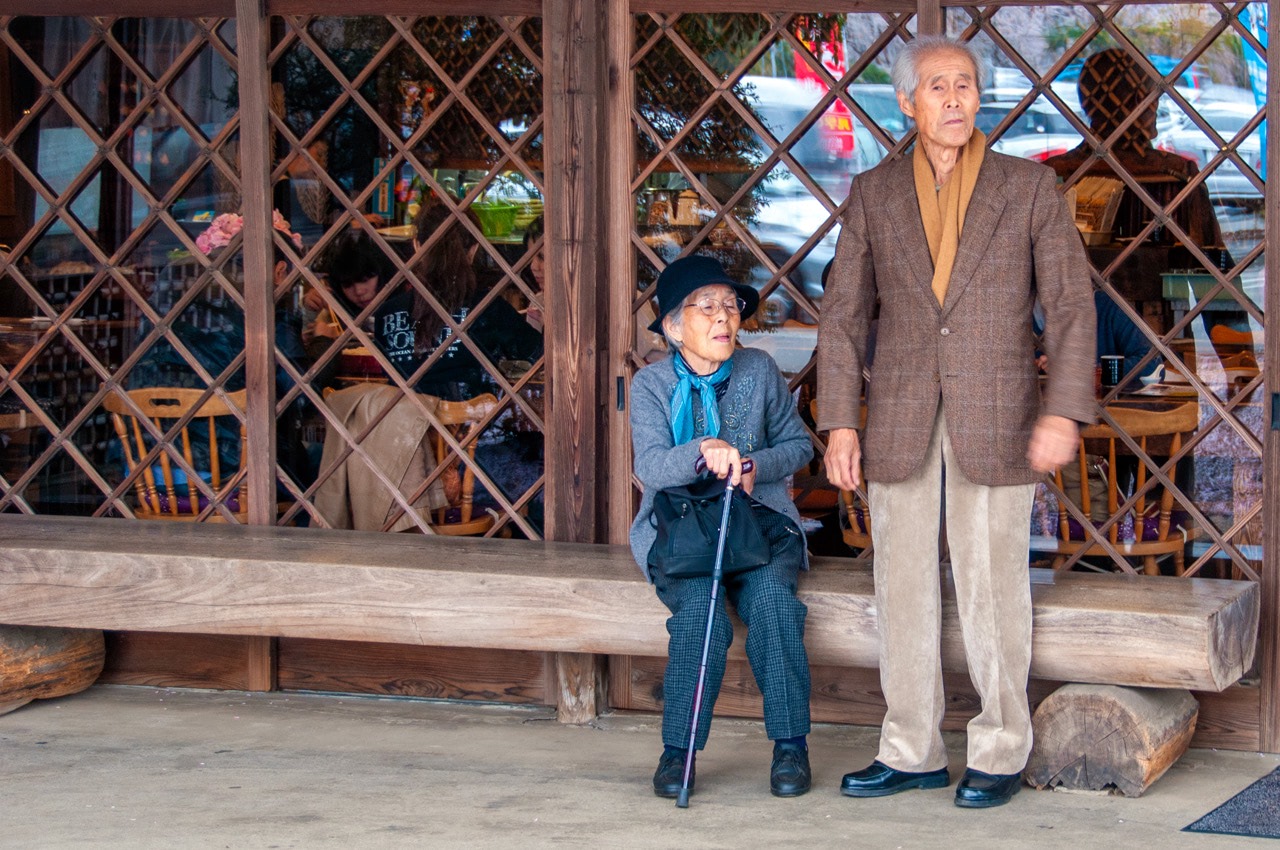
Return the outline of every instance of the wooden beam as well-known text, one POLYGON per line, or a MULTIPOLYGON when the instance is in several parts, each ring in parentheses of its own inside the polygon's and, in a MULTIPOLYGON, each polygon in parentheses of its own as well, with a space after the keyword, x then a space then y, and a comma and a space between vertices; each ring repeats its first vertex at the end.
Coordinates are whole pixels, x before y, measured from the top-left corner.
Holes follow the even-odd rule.
POLYGON ((610 156, 605 177, 605 193, 609 203, 606 217, 607 263, 609 326, 621 330, 608 335, 608 367, 604 372, 609 385, 605 397, 608 439, 607 516, 606 542, 625 545, 635 511, 631 471, 632 462, 629 421, 630 356, 635 339, 632 303, 636 293, 636 262, 629 245, 634 227, 635 201, 630 190, 635 168, 635 129, 631 117, 634 104, 635 77, 629 63, 635 36, 634 18, 628 14, 611 15, 607 34, 610 107, 605 116, 604 132, 610 156))
MULTIPOLYGON (((276 448, 274 326, 274 282, 270 126, 269 27, 260 0, 236 0, 242 214, 244 218, 243 264, 245 309, 246 443, 242 448, 252 460, 248 465, 249 523, 273 526, 276 518, 276 448)), ((275 688, 275 651, 271 636, 262 636, 250 642, 246 661, 250 690, 270 691, 275 688)))
POLYGON ((910 12, 916 7, 912 0, 836 0, 826 3, 815 3, 808 0, 772 0, 763 4, 757 0, 701 0, 695 3, 684 0, 633 0, 631 6, 633 13, 642 14, 649 12, 698 14, 703 13, 758 13, 766 9, 771 12, 822 13, 910 12))
MULTIPOLYGON (((1263 515, 1273 518, 1263 524, 1263 560, 1261 576, 1262 606, 1260 626, 1260 748, 1269 752, 1280 750, 1280 523, 1275 520, 1280 495, 1280 422, 1274 421, 1280 383, 1280 336, 1269 327, 1264 335, 1265 363, 1265 385, 1272 403, 1264 405, 1263 515)), ((1275 176, 1280 170, 1280 76, 1269 74, 1267 89, 1267 184, 1265 190, 1265 209, 1275 211, 1278 199, 1275 176)), ((1275 252, 1280 246, 1280 215, 1266 215, 1265 228, 1266 244, 1273 261, 1266 263, 1264 274, 1264 302, 1271 305, 1280 304, 1280 263, 1275 262, 1275 252)), ((1268 40, 1267 65, 1273 68, 1280 66, 1280 43, 1268 40)), ((1269 0, 1268 11, 1271 20, 1280 14, 1280 0, 1269 0)), ((1275 324, 1274 308, 1268 315, 1268 324, 1275 324)))
POLYGON ((606 21, 616 17, 620 0, 547 0, 544 9, 544 93, 546 140, 547 359, 551 372, 546 441, 547 483, 547 538, 562 541, 593 542, 603 537, 597 515, 597 484, 603 459, 602 420, 598 390, 603 327, 599 317, 607 271, 605 238, 607 149, 601 128, 610 107, 609 70, 605 49, 606 21))
MULTIPOLYGON (((368 15, 538 15, 542 12, 540 0, 491 0, 481 3, 455 0, 380 0, 360 9, 359 14, 368 15)), ((125 17, 164 17, 169 18, 232 17, 237 14, 238 0, 113 0, 110 7, 110 15, 125 17)), ((103 14, 102 8, 89 0, 54 0, 42 3, 37 0, 8 0, 4 15, 77 16, 98 16, 103 14)), ((338 0, 265 0, 266 15, 351 15, 353 8, 338 0)))
MULTIPOLYGON (((0 528, 0 624, 291 637, 593 654, 662 655, 667 650, 667 612, 638 572, 626 547, 517 540, 476 540, 276 527, 146 522, 112 522, 83 518, 1 515, 0 528)), ((1220 691, 1239 679, 1253 662, 1259 588, 1255 582, 1032 571, 1034 621, 1032 675, 1047 680, 1220 691)), ((815 569, 801 577, 800 597, 809 608, 805 638, 812 663, 854 667, 877 666, 879 646, 871 572, 847 567, 846 559, 815 559, 815 569)), ((947 587, 943 608, 943 665, 949 671, 967 670, 953 591, 947 587)), ((744 657, 736 643, 730 657, 744 657)))
POLYGON ((5 15, 60 16, 79 16, 92 17, 106 14, 122 17, 181 18, 210 18, 235 16, 237 4, 234 0, 113 0, 108 11, 91 0, 53 0, 47 3, 36 0, 7 0, 4 11, 5 15))
MULTIPOLYGON (((536 16, 542 14, 542 3, 538 0, 490 0, 483 2, 460 0, 379 0, 368 7, 362 7, 360 15, 401 15, 405 16, 442 15, 521 15, 536 16)), ((266 0, 267 14, 272 15, 326 15, 347 16, 352 14, 352 8, 341 0, 266 0)))

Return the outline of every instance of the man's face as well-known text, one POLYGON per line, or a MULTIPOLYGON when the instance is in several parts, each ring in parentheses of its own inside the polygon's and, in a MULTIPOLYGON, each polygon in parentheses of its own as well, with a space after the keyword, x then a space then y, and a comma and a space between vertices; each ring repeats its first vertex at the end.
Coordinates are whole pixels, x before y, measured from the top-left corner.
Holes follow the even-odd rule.
POLYGON ((971 136, 980 102, 980 96, 975 69, 968 55, 960 50, 945 48, 925 53, 918 63, 919 83, 914 95, 914 103, 899 93, 899 105, 904 114, 913 119, 923 140, 935 146, 957 148, 963 146, 971 136))

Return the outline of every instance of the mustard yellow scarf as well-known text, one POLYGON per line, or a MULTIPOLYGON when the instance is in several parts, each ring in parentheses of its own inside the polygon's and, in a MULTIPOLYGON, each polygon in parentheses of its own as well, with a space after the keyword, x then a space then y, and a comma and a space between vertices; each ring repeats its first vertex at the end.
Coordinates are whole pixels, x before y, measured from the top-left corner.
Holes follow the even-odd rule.
POLYGON ((969 140, 961 151, 949 180, 940 189, 936 186, 934 174, 925 154, 922 143, 917 142, 913 158, 914 178, 922 220, 934 266, 932 289, 940 305, 944 300, 956 258, 965 215, 973 193, 985 152, 985 136, 981 130, 975 128, 969 140))

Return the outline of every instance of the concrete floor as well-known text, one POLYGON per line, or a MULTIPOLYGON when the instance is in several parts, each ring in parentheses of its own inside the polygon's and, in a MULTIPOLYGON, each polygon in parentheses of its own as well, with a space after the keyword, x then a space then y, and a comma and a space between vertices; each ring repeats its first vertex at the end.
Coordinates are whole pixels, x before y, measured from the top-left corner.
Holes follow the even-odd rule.
MULTIPOLYGON (((769 746, 759 722, 716 719, 709 749, 699 758, 697 791, 687 811, 652 795, 649 781, 659 750, 658 717, 630 712, 606 716, 590 727, 563 727, 549 709, 467 705, 392 698, 167 690, 100 685, 76 696, 36 702, 0 718, 0 848, 135 848, 662 847, 855 846, 859 848, 1200 848, 1268 846, 1256 839, 1183 833, 1178 830, 1280 764, 1278 756, 1192 749, 1142 799, 1025 789, 1007 807, 984 811, 960 810, 952 805, 953 790, 915 791, 876 800, 844 799, 837 790, 842 773, 864 766, 874 755, 876 729, 821 725, 810 737, 816 789, 802 799, 778 800, 767 793, 769 746)), ((963 769, 963 736, 949 737, 953 772, 963 769)))

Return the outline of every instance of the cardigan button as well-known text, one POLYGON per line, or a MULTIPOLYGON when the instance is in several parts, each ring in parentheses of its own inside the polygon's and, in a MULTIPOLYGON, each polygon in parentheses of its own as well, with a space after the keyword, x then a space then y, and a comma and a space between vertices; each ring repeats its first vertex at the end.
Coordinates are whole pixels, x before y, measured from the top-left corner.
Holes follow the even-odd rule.
POLYGON ((945 336, 950 335, 951 331, 948 327, 943 327, 940 331, 941 335, 945 336))

